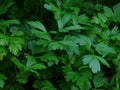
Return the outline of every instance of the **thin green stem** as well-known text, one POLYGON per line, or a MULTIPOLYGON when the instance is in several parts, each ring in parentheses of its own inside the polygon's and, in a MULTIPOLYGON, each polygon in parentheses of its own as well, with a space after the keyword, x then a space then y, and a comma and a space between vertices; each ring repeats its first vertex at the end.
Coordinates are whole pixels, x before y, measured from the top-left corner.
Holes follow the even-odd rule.
POLYGON ((119 90, 120 89, 119 86, 120 88, 119 83, 119 76, 118 78, 119 75, 117 73, 116 78, 116 86, 117 90, 119 90))

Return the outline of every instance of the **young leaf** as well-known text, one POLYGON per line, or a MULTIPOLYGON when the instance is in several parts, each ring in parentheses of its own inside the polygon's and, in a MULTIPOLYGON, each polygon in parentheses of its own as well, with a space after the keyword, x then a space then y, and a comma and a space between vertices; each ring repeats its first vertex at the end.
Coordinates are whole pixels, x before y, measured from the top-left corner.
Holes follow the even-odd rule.
POLYGON ((93 73, 96 73, 100 71, 101 70, 99 61, 105 65, 105 66, 110 67, 109 63, 107 63, 107 61, 103 58, 99 56, 93 55, 85 55, 83 58, 83 64, 85 65, 89 64, 89 66, 92 70, 93 73))
POLYGON ((41 22, 37 21, 31 21, 27 23, 31 26, 44 32, 48 32, 47 31, 45 27, 41 22))
POLYGON ((101 68, 100 69, 100 64, 98 60, 97 59, 93 59, 90 63, 89 66, 92 70, 93 73, 95 73, 99 72, 101 68))
POLYGON ((83 64, 86 65, 90 63, 92 61, 93 57, 90 55, 85 55, 83 58, 83 64))
POLYGON ((86 64, 84 65, 89 64, 89 66, 92 70, 93 73, 96 73, 100 71, 100 64, 97 58, 93 55, 85 55, 83 58, 83 64, 86 64))

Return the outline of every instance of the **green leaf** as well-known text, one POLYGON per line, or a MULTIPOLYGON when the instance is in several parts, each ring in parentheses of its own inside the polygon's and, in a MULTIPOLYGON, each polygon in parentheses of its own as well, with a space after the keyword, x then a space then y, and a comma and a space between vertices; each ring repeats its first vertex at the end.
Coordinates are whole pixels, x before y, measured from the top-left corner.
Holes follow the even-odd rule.
POLYGON ((89 64, 89 66, 92 70, 93 73, 96 73, 100 71, 101 70, 99 61, 103 64, 108 67, 110 67, 109 63, 107 63, 107 61, 103 58, 99 56, 93 55, 85 55, 83 58, 83 64, 85 65, 89 64))
POLYGON ((76 73, 77 72, 71 72, 73 71, 70 72, 69 71, 65 77, 67 82, 68 81, 72 80, 72 82, 76 81, 78 79, 77 75, 78 76, 76 73), (74 78, 74 79, 73 80, 73 78, 74 78))
POLYGON ((79 45, 84 45, 88 47, 88 48, 91 47, 91 43, 92 43, 89 37, 88 37, 84 35, 79 35, 77 39, 76 38, 76 43, 79 43, 79 45))
POLYGON ((25 67, 26 66, 21 63, 20 62, 16 57, 12 57, 11 60, 17 67, 18 68, 22 71, 26 71, 28 69, 25 67))
POLYGON ((89 18, 84 14, 79 16, 78 17, 78 22, 81 24, 87 24, 89 22, 89 18))
POLYGON ((9 36, 5 35, 1 33, 0 34, 0 45, 3 46, 8 45, 9 41, 9 36))
POLYGON ((39 38, 44 39, 51 41, 51 37, 50 37, 49 33, 36 30, 37 29, 32 29, 32 31, 31 31, 33 35, 34 35, 39 38))
POLYGON ((111 54, 115 54, 117 52, 111 47, 110 47, 107 45, 101 42, 102 43, 98 43, 95 47, 95 50, 100 54, 104 56, 111 54))
POLYGON ((112 41, 113 40, 117 40, 120 41, 120 32, 118 33, 117 33, 111 36, 112 41))
POLYGON ((8 25, 16 24, 20 24, 20 23, 17 19, 13 19, 11 20, 7 20, 2 23, 8 27, 10 26, 8 25))
POLYGON ((83 58, 83 63, 84 65, 89 64, 89 66, 92 70, 93 73, 96 73, 100 71, 100 64, 96 57, 93 55, 85 55, 83 58))
POLYGON ((44 40, 40 39, 35 43, 38 45, 42 45, 44 47, 48 46, 50 42, 48 40, 44 40))
POLYGON ((22 38, 16 37, 10 37, 10 39, 9 43, 10 43, 9 47, 10 53, 11 51, 14 55, 18 55, 18 52, 22 50, 22 46, 24 45, 24 40, 22 38))
POLYGON ((15 30, 13 31, 11 36, 15 37, 19 36, 23 36, 24 32, 23 34, 23 31, 19 30, 15 30))
POLYGON ((70 41, 66 40, 62 40, 64 41, 59 41, 60 43, 64 48, 67 52, 69 56, 73 55, 73 53, 77 54, 78 55, 79 54, 79 50, 78 46, 75 42, 68 40, 70 41))
POLYGON ((67 24, 71 17, 71 14, 66 13, 68 14, 63 15, 62 20, 63 26, 65 26, 67 24))
MULTIPOLYGON (((33 70, 38 70, 36 69, 42 70, 40 69, 45 69, 47 67, 45 65, 41 63, 37 63, 37 62, 34 57, 27 54, 26 55, 27 61, 26 65, 29 69, 33 70)), ((33 72, 33 71, 32 70, 32 72, 33 72)), ((37 73, 38 72, 36 72, 36 73, 37 73)), ((35 72, 35 71, 34 71, 34 72, 35 72)))
POLYGON ((101 68, 100 69, 100 64, 98 60, 96 58, 92 58, 94 59, 90 62, 89 66, 92 70, 93 73, 95 73, 99 72, 101 68))
MULTIPOLYGON (((67 72, 66 77, 65 75, 66 81, 73 81, 71 82, 76 83, 76 86, 78 86, 80 90, 82 90, 86 88, 87 85, 87 88, 89 87, 87 83, 88 83, 91 76, 92 75, 91 72, 87 71, 77 72, 70 71, 72 72, 67 72)), ((88 90, 89 89, 87 89, 87 90, 88 90)))
POLYGON ((120 3, 117 4, 113 7, 115 18, 116 21, 119 22, 120 22, 120 8, 119 10, 120 6, 120 3))
POLYGON ((9 1, 5 1, 1 6, 0 4, 0 15, 5 14, 14 3, 14 2, 9 1))
POLYGON ((47 62, 48 65, 51 66, 55 63, 56 64, 58 64, 58 60, 59 61, 55 54, 51 52, 49 52, 45 54, 41 56, 40 55, 40 59, 45 62, 47 62))
MULTIPOLYGON (((62 10, 61 12, 60 8, 57 7, 51 3, 47 4, 44 4, 44 7, 48 10, 54 13, 54 17, 56 20, 60 20, 61 18, 62 10)), ((58 24, 58 26, 59 26, 59 25, 58 24)))
POLYGON ((103 64, 108 67, 110 67, 109 63, 107 63, 107 61, 103 58, 99 56, 95 57, 103 64))
POLYGON ((64 26, 62 20, 60 18, 58 21, 57 19, 58 27, 59 29, 63 29, 64 26))
POLYGON ((105 23, 107 21, 107 17, 103 14, 102 13, 98 13, 98 17, 105 23))
POLYGON ((80 90, 75 86, 71 86, 71 89, 69 90, 80 90))
POLYGON ((83 58, 83 64, 86 65, 90 63, 92 61, 93 57, 90 55, 85 55, 83 58))
POLYGON ((119 33, 118 26, 114 26, 111 31, 111 35, 113 35, 119 33))
POLYGON ((62 29, 59 29, 59 32, 68 32, 72 30, 76 30, 74 31, 83 29, 83 27, 79 25, 75 25, 73 26, 66 27, 62 29))
POLYGON ((99 34, 102 39, 108 41, 110 38, 110 33, 111 33, 109 29, 107 29, 105 30, 100 33, 99 34))
MULTIPOLYGON (((19 73, 17 73, 16 77, 17 77, 16 81, 17 81, 21 84, 26 84, 28 81, 29 73, 27 72, 22 71, 19 73)), ((18 87, 17 86, 17 88, 18 88, 18 87)))
POLYGON ((38 70, 39 68, 39 70, 48 68, 43 64, 41 63, 37 63, 33 65, 32 64, 31 69, 38 70))
POLYGON ((106 6, 103 7, 104 11, 104 14, 108 17, 112 17, 113 16, 113 12, 112 9, 106 6))
POLYGON ((7 77, 2 73, 0 73, 0 79, 5 80, 7 80, 7 77))
POLYGON ((101 21, 97 16, 93 16, 93 19, 91 21, 92 23, 99 24, 101 23, 101 21))
POLYGON ((38 71, 36 70, 38 69, 33 70, 35 69, 29 69, 29 72, 37 76, 38 77, 40 77, 40 75, 38 71))
POLYGON ((16 45, 15 43, 11 43, 9 47, 10 53, 11 51, 14 55, 18 55, 19 49, 21 52, 22 48, 21 45, 16 45))
POLYGON ((70 16, 72 15, 69 14, 65 14, 65 16, 64 14, 62 18, 57 20, 58 26, 59 29, 63 29, 63 27, 64 27, 67 22, 68 24, 69 19, 70 21, 70 16))
POLYGON ((58 90, 55 88, 54 87, 50 81, 46 80, 41 80, 43 81, 37 80, 36 79, 33 85, 33 87, 39 90, 58 90))
POLYGON ((59 50, 57 49, 63 50, 63 47, 59 42, 55 41, 53 42, 51 42, 48 46, 49 50, 59 50))
POLYGON ((5 84, 5 81, 1 79, 0 80, 0 87, 3 88, 5 84))
POLYGON ((54 11, 55 7, 51 4, 52 5, 46 4, 44 4, 44 8, 48 9, 46 10, 54 11), (54 7, 54 8, 53 9, 53 7, 54 7))
POLYGON ((30 49, 32 54, 35 55, 35 54, 39 54, 45 51, 48 51, 48 49, 47 49, 41 45, 39 45, 43 43, 41 42, 38 41, 38 42, 34 40, 32 41, 31 41, 27 44, 29 45, 29 49, 30 49))
POLYGON ((99 88, 107 84, 106 79, 102 77, 98 76, 94 76, 93 81, 93 85, 94 83, 95 88, 99 88))
POLYGON ((8 54, 8 50, 4 47, 0 47, 0 54, 4 56, 6 56, 8 54))
POLYGON ((47 31, 45 27, 41 22, 37 21, 31 21, 29 22, 28 23, 28 24, 35 28, 40 30, 44 32, 48 32, 47 31))
POLYGON ((7 78, 4 74, 0 73, 0 87, 3 88, 5 84, 5 81, 3 80, 7 80, 7 78))
POLYGON ((26 67, 27 66, 29 68, 33 65, 37 63, 37 62, 34 57, 31 56, 27 54, 25 55, 27 59, 26 67))
POLYGON ((44 8, 45 8, 50 11, 55 12, 59 12, 60 11, 58 7, 57 7, 51 3, 49 4, 44 4, 44 8))

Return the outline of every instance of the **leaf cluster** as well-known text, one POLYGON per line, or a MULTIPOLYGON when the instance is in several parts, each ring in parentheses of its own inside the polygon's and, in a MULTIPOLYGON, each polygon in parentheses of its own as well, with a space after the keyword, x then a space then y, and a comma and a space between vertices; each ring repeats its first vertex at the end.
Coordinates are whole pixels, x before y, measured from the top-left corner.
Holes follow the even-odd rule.
POLYGON ((120 32, 119 28, 120 20, 120 3, 115 4, 110 7, 106 6, 102 0, 98 0, 94 1, 88 0, 89 1, 83 0, 39 0, 33 1, 35 0, 1 0, 0 3, 0 67, 0 89, 7 90, 40 90, 107 90, 105 89, 120 90, 120 48, 120 32))

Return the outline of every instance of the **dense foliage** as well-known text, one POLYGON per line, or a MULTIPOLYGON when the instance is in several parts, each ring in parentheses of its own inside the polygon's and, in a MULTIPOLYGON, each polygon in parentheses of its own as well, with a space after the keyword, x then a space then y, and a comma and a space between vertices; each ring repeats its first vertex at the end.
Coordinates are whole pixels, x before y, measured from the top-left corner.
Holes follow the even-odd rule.
POLYGON ((58 0, 0 0, 0 67, 0 90, 120 90, 120 43, 120 5, 119 0, 114 1, 112 0, 58 0))

